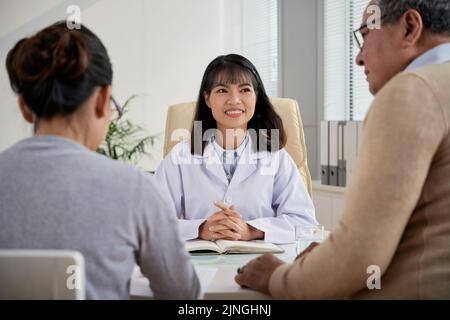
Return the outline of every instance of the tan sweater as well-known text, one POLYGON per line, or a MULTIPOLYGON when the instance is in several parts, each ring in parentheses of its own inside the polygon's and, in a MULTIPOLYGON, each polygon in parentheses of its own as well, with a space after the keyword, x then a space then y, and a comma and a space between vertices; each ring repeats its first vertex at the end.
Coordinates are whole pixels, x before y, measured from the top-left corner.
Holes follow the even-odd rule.
POLYGON ((363 139, 356 168, 346 194, 340 223, 327 240, 295 263, 283 265, 276 269, 270 280, 270 291, 275 298, 292 299, 362 298, 367 299, 422 299, 439 298, 450 299, 450 63, 434 65, 396 76, 377 95, 366 118, 363 139), (381 290, 369 290, 366 285, 369 275, 366 268, 371 265, 378 265, 382 271, 381 290))

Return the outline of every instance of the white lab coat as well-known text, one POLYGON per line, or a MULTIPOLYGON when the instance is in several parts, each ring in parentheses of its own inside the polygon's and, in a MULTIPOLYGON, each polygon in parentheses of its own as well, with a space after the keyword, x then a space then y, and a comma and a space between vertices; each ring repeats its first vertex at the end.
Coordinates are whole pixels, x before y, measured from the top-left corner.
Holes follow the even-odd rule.
POLYGON ((304 183, 291 157, 284 149, 276 152, 259 152, 253 151, 251 139, 243 151, 231 181, 227 180, 223 166, 211 142, 206 145, 203 156, 190 154, 190 141, 181 142, 175 146, 162 162, 157 171, 155 177, 168 191, 174 203, 179 220, 182 237, 186 240, 197 238, 199 225, 204 222, 207 217, 220 210, 212 202, 220 201, 230 205, 234 204, 237 210, 245 221, 249 224, 265 233, 264 241, 276 243, 291 243, 295 241, 295 225, 300 224, 306 225, 317 224, 313 203, 307 191, 304 183))

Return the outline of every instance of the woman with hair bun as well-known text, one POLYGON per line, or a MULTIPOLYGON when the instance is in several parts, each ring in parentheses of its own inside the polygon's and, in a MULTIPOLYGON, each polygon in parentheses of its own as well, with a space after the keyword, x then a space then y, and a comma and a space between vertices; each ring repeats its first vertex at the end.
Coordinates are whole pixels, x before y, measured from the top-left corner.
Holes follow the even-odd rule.
POLYGON ((34 125, 35 133, 33 137, 21 141, 0 154, 0 249, 62 249, 79 251, 84 255, 87 277, 86 294, 88 299, 129 299, 129 284, 134 265, 138 262, 144 275, 150 280, 151 288, 156 298, 193 299, 200 297, 200 289, 198 280, 177 228, 174 208, 167 196, 159 191, 152 177, 137 169, 99 155, 95 151, 104 139, 111 119, 121 115, 121 109, 111 96, 113 71, 107 51, 97 36, 84 26, 79 30, 68 30, 65 21, 55 23, 32 36, 19 41, 8 53, 6 65, 12 89, 18 96, 18 105, 25 120, 34 125))

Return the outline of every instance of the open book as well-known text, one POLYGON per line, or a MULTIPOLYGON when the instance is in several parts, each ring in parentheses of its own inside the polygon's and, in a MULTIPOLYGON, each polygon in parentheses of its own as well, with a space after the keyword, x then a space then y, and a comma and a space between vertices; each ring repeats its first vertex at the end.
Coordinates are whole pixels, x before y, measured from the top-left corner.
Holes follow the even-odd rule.
POLYGON ((257 241, 237 241, 223 240, 211 241, 201 240, 195 239, 197 240, 190 240, 186 242, 186 250, 192 254, 215 254, 238 253, 267 253, 265 252, 280 253, 285 251, 276 245, 275 244, 257 241))

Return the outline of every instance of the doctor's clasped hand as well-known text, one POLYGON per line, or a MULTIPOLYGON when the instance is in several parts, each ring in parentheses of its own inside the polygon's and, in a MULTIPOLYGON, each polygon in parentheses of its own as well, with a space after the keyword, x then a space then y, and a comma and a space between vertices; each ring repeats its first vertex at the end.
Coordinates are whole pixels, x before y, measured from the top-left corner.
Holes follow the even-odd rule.
POLYGON ((228 240, 242 240, 246 241, 249 240, 264 239, 264 232, 250 225, 243 220, 234 205, 228 206, 219 202, 214 202, 214 205, 221 210, 212 215, 199 226, 199 238, 206 240, 217 240, 221 239, 228 240))

